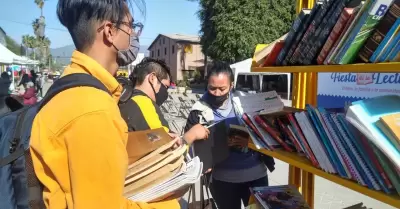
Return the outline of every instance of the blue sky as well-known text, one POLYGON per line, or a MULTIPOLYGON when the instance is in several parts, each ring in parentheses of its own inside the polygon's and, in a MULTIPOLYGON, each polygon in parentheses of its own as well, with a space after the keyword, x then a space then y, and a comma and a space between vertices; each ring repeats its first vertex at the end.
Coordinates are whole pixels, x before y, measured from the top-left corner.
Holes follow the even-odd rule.
MULTIPOLYGON (((179 33, 197 35, 200 27, 200 24, 196 14, 198 7, 198 3, 184 0, 145 0, 147 7, 147 15, 145 20, 139 15, 134 17, 143 22, 145 27, 140 39, 142 45, 149 45, 159 33, 179 33)), ((34 0, 1 0, 0 15, 0 26, 4 29, 6 33, 20 44, 22 35, 29 34, 33 35, 33 30, 31 24, 34 19, 40 16, 40 9, 34 4, 34 0)), ((56 10, 57 0, 49 0, 45 2, 44 15, 46 18, 46 34, 52 42, 51 48, 55 48, 73 44, 72 40, 68 32, 59 22, 56 15, 56 10)))

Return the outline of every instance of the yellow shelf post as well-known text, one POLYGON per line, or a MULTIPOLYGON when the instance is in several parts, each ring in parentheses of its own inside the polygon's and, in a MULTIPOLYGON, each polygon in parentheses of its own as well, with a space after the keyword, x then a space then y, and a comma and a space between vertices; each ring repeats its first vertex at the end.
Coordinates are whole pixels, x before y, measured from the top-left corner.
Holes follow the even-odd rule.
MULTIPOLYGON (((292 102, 294 107, 304 109, 306 104, 311 104, 316 105, 317 101, 317 73, 313 72, 298 72, 293 74, 293 83, 292 102)), ((306 171, 302 171, 298 168, 292 165, 289 165, 289 184, 293 185, 300 189, 301 187, 301 192, 307 202, 311 208, 314 208, 314 184, 315 180, 313 174, 306 171)), ((296 0, 296 12, 299 13, 302 8, 307 8, 311 9, 315 3, 314 0, 296 0)))

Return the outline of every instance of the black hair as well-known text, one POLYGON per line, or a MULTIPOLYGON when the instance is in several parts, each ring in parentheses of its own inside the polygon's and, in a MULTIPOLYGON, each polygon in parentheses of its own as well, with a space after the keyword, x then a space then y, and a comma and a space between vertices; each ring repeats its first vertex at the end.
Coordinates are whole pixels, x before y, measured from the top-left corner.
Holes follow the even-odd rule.
POLYGON ((4 79, 5 79, 9 80, 10 78, 9 74, 7 72, 3 72, 2 74, 1 72, 1 78, 4 79))
POLYGON ((149 74, 154 72, 157 77, 161 80, 168 79, 172 81, 172 77, 170 72, 170 68, 168 67, 164 61, 147 57, 146 57, 139 63, 134 67, 133 71, 129 77, 130 80, 132 81, 133 85, 141 85, 144 81, 146 76, 149 74))
POLYGON ((233 71, 230 66, 229 63, 220 61, 214 61, 211 67, 208 71, 207 79, 208 81, 211 76, 216 76, 220 74, 226 74, 230 80, 230 83, 234 82, 234 76, 233 71))
MULTIPOLYGON (((66 27, 70 33, 77 50, 81 51, 92 45, 94 42, 97 30, 98 23, 107 20, 115 24, 117 28, 120 26, 124 18, 130 12, 128 7, 131 8, 132 0, 59 0, 57 7, 57 15, 62 25, 66 27), (125 6, 129 4, 129 7, 125 6)), ((142 4, 143 8, 139 8, 144 14, 145 6, 144 0, 133 0, 137 6, 142 4)))

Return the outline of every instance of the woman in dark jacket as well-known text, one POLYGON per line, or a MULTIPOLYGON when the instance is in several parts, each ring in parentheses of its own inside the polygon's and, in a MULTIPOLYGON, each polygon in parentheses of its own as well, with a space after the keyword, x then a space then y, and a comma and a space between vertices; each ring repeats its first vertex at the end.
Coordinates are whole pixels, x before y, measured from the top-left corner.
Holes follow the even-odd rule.
POLYGON ((194 142, 194 155, 199 156, 207 172, 211 171, 210 186, 210 190, 214 199, 219 209, 241 209, 241 201, 247 206, 250 195, 249 187, 268 186, 267 167, 273 170, 273 159, 266 165, 258 153, 247 149, 248 137, 244 138, 237 135, 228 134, 230 125, 240 125, 238 117, 242 117, 236 113, 232 99, 234 93, 232 92, 233 88, 234 76, 229 64, 217 62, 212 67, 209 72, 207 90, 203 97, 194 105, 188 117, 187 124, 184 130, 188 130, 194 125, 199 124, 207 124, 221 122, 210 128, 209 140, 194 142))

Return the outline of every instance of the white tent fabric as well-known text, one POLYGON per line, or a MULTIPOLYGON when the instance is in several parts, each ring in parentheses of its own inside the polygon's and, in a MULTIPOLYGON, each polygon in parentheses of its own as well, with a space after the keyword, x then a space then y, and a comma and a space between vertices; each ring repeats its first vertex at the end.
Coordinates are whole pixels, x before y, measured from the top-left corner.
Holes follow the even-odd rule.
POLYGON ((15 54, 7 48, 1 44, 0 45, 0 63, 5 64, 12 64, 31 65, 35 65, 39 64, 39 62, 34 60, 32 60, 26 57, 19 56, 15 54))
POLYGON ((13 63, 13 59, 16 55, 4 46, 1 43, 0 46, 0 63, 7 64, 11 64, 13 63))

